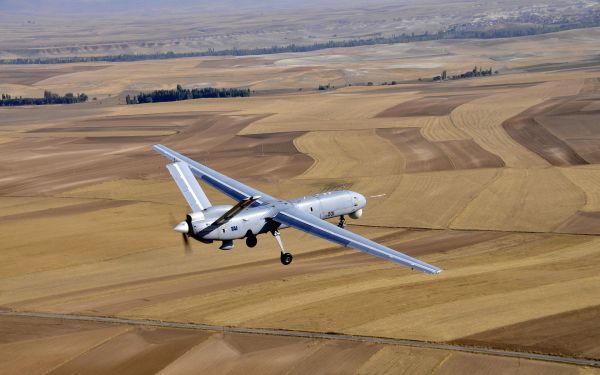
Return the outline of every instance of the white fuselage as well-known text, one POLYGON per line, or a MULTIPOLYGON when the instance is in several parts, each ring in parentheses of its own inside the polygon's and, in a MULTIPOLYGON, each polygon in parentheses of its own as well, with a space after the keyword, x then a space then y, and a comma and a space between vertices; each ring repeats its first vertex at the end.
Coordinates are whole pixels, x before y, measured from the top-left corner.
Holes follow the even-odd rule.
POLYGON ((206 241, 219 240, 223 241, 239 239, 250 236, 285 228, 285 224, 280 226, 269 218, 283 208, 290 205, 321 219, 326 219, 346 215, 358 218, 366 204, 365 196, 352 191, 345 190, 343 191, 336 191, 306 196, 288 201, 279 201, 250 207, 220 226, 210 225, 233 206, 227 205, 221 205, 213 206, 201 212, 190 214, 194 238, 206 241))

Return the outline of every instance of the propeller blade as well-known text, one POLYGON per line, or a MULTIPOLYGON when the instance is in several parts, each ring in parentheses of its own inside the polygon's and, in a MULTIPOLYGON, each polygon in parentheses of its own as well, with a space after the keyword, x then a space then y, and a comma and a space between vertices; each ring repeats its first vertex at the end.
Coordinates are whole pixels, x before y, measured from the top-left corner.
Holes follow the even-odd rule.
POLYGON ((185 254, 187 255, 191 255, 192 254, 192 250, 187 234, 183 233, 182 234, 182 238, 183 238, 185 254))
POLYGON ((169 219, 168 223, 173 227, 177 225, 179 221, 176 220, 173 214, 174 213, 169 212, 169 219))

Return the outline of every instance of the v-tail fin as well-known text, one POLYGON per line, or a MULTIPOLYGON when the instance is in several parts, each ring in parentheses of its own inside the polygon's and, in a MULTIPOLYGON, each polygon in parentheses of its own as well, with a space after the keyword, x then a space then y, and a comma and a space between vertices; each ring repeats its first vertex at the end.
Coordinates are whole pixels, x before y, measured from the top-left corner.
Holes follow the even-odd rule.
POLYGON ((192 173, 187 163, 183 162, 175 162, 166 166, 178 186, 187 202, 192 209, 193 212, 201 211, 211 206, 210 202, 201 187, 192 173))

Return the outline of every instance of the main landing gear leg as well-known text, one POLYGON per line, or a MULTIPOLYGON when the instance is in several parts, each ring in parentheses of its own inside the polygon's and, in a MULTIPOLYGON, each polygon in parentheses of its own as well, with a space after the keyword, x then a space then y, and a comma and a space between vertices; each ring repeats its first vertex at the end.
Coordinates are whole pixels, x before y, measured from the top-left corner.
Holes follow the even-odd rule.
POLYGON ((281 263, 284 265, 288 265, 292 262, 293 258, 292 254, 291 253, 287 253, 284 248, 281 240, 279 231, 273 231, 272 233, 275 238, 276 239, 281 250, 281 263))
POLYGON ((343 228, 347 227, 346 226, 346 221, 344 215, 341 215, 340 218, 338 225, 338 227, 343 228))

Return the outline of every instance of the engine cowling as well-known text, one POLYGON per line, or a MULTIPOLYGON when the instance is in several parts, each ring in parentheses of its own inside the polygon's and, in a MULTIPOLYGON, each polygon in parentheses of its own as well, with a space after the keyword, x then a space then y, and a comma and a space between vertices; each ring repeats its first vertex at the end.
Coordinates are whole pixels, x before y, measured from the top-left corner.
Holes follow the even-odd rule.
POLYGON ((188 214, 187 216, 189 221, 193 222, 197 221, 201 221, 205 219, 205 214, 201 211, 197 211, 199 212, 193 212, 188 214))
POLYGON ((361 209, 358 210, 353 212, 348 215, 353 219, 358 219, 362 216, 363 212, 363 210, 361 209))
POLYGON ((183 223, 187 224, 184 226, 189 230, 185 233, 190 236, 194 237, 194 236, 197 231, 196 225, 194 223, 200 222, 201 221, 205 219, 205 216, 203 212, 199 211, 200 212, 193 212, 186 215, 186 220, 178 225, 175 230, 181 232, 181 231, 184 227, 183 223))

